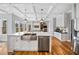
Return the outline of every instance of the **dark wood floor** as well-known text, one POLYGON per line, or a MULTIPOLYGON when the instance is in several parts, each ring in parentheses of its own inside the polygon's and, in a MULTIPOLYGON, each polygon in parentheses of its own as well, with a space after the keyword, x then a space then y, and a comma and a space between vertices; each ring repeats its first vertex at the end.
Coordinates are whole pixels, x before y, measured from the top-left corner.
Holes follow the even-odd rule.
POLYGON ((61 42, 61 41, 54 37, 52 39, 52 50, 51 54, 48 52, 39 52, 27 51, 15 51, 15 55, 74 55, 74 54, 71 49, 71 46, 70 42, 64 41, 61 42))

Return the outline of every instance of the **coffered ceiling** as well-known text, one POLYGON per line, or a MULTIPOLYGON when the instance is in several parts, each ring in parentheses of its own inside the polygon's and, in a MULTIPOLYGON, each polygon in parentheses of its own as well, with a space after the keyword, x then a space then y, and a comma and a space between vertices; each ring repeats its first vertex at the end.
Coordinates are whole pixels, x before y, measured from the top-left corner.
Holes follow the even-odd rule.
POLYGON ((29 20, 40 20, 41 18, 45 18, 50 15, 53 15, 51 16, 55 15, 65 12, 72 9, 72 4, 70 3, 71 4, 67 3, 0 3, 0 14, 7 14, 12 13, 24 19, 27 18, 29 20))

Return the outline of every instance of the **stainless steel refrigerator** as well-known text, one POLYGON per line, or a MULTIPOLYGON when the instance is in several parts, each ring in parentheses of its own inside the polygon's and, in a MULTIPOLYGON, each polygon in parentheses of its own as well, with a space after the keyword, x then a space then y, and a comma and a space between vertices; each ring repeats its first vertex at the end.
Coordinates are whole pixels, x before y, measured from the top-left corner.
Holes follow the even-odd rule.
POLYGON ((75 28, 74 30, 74 20, 71 20, 71 41, 72 45, 71 48, 73 51, 74 52, 77 54, 79 54, 79 30, 78 32, 75 28))

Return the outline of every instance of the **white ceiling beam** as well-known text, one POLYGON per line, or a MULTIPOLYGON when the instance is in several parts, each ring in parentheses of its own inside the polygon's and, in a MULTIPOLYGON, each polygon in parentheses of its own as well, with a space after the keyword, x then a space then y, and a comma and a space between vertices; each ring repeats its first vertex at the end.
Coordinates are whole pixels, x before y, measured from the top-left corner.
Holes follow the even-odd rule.
POLYGON ((22 14, 24 15, 24 14, 18 7, 14 6, 12 6, 22 14))
POLYGON ((0 9, 0 11, 4 12, 4 13, 8 14, 8 12, 2 9, 0 9))
POLYGON ((24 15, 24 14, 19 8, 14 5, 15 4, 10 3, 9 5, 14 8, 22 14, 24 15))
POLYGON ((26 14, 26 10, 27 11, 25 7, 25 14, 24 15, 26 20, 28 17, 26 14))
MULTIPOLYGON (((34 14, 36 13, 30 12, 26 12, 26 14, 34 14)), ((39 12, 37 12, 37 14, 42 14, 39 12)), ((48 13, 42 13, 46 15, 48 13)))
POLYGON ((37 15, 35 6, 32 6, 35 14, 36 19, 37 21, 37 15))
POLYGON ((51 12, 53 8, 53 6, 50 6, 47 13, 45 18, 47 18, 51 12))
POLYGON ((57 4, 53 5, 52 4, 49 8, 45 18, 43 19, 50 18, 48 17, 51 13, 52 15, 53 10, 57 7, 57 4))

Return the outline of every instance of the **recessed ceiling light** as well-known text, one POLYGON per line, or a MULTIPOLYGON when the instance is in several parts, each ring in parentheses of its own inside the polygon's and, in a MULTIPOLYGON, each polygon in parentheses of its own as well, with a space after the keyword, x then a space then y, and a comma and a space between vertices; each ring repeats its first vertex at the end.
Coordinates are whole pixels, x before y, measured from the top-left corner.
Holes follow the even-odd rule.
POLYGON ((24 20, 27 21, 27 19, 24 20))

